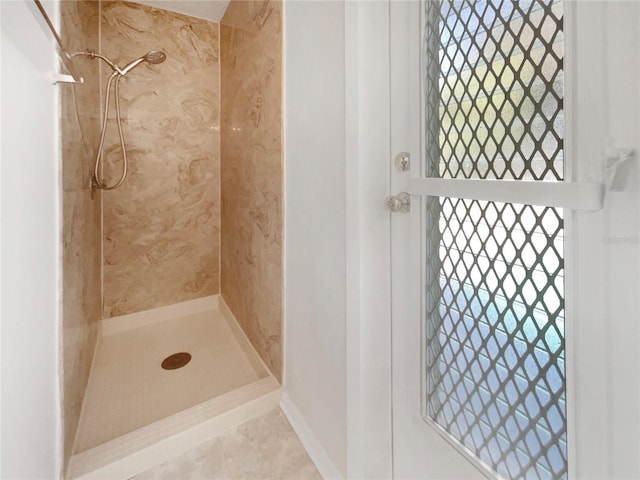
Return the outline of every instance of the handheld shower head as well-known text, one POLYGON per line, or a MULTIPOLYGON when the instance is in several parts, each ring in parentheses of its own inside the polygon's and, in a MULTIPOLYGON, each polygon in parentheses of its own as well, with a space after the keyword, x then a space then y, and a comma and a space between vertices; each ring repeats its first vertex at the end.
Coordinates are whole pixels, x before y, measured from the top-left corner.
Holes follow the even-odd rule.
POLYGON ((166 55, 164 52, 160 51, 149 51, 143 58, 145 61, 151 64, 158 64, 164 62, 166 59, 166 55))
POLYGON ((85 55, 91 58, 98 58, 104 61, 112 68, 113 72, 108 79, 106 87, 106 93, 104 97, 104 104, 102 126, 99 145, 94 166, 94 173, 91 179, 91 187, 92 199, 94 190, 97 188, 104 190, 114 190, 120 187, 126 178, 128 169, 128 162, 127 158, 125 140, 124 140, 119 102, 119 83, 122 77, 141 63, 146 62, 150 64, 159 64, 166 60, 166 54, 161 51, 151 51, 142 57, 131 62, 121 69, 113 62, 101 54, 90 51, 75 52, 72 56, 81 55, 85 55), (115 80, 115 93, 116 121, 119 135, 122 154, 122 161, 123 167, 120 179, 114 184, 109 186, 100 174, 102 157, 104 146, 105 135, 108 121, 109 103, 111 85, 115 80))
POLYGON ((161 51, 151 51, 142 57, 131 62, 121 69, 120 70, 120 74, 123 76, 143 62, 146 62, 150 64, 158 64, 164 62, 166 59, 166 54, 161 51))

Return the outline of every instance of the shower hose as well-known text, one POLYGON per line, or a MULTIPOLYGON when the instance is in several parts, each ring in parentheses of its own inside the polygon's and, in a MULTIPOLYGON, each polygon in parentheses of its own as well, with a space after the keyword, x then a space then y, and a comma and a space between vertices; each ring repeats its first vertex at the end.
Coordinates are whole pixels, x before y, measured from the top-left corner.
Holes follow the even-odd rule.
POLYGON ((152 50, 143 56, 132 61, 122 68, 118 66, 102 54, 91 51, 83 51, 72 54, 71 57, 79 55, 87 56, 94 59, 97 58, 105 62, 112 68, 113 72, 110 76, 107 82, 100 140, 95 162, 94 173, 91 179, 91 191, 93 194, 94 189, 113 190, 121 186, 126 178, 128 169, 128 163, 122 125, 121 114, 119 100, 119 85, 120 79, 133 69, 145 62, 152 65, 158 64, 164 62, 166 58, 166 53, 158 50, 152 50), (107 127, 111 87, 115 78, 114 90, 116 113, 116 119, 122 154, 122 174, 119 180, 113 185, 107 185, 106 181, 100 175, 106 130, 107 127))
POLYGON ((92 179, 92 188, 96 187, 103 190, 114 190, 121 186, 126 178, 128 169, 128 163, 124 138, 122 126, 119 99, 119 82, 122 77, 119 71, 114 71, 109 78, 107 83, 105 95, 105 100, 100 140, 95 162, 94 173, 92 179), (116 119, 122 154, 122 161, 123 165, 121 178, 115 184, 108 186, 100 176, 100 168, 102 161, 102 157, 108 117, 111 85, 115 78, 115 83, 114 90, 116 113, 116 119))

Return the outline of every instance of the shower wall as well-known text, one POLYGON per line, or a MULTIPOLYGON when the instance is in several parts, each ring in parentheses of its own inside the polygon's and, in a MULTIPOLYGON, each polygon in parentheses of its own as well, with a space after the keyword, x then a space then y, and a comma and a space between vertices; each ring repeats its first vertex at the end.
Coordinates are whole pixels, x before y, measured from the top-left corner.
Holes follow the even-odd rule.
MULTIPOLYGON (((120 89, 123 124, 129 162, 129 175, 120 189, 104 193, 104 317, 117 316, 219 293, 220 184, 219 179, 220 122, 219 118, 220 104, 218 24, 163 10, 126 2, 102 2, 102 52, 121 66, 153 50, 163 50, 167 55, 166 61, 158 65, 142 64, 122 79, 120 89)), ((119 143, 113 119, 105 150, 107 177, 113 184, 121 171, 119 143)))
MULTIPOLYGON (((63 407, 64 465, 70 457, 97 336, 98 322, 101 317, 100 289, 101 243, 100 195, 92 201, 89 190, 89 181, 99 133, 100 97, 99 71, 97 62, 84 57, 77 57, 75 63, 84 80, 82 85, 59 84, 60 100, 60 130, 61 134, 63 231, 62 246, 62 273, 63 277, 62 324, 63 407)), ((60 2, 60 25, 63 42, 71 52, 89 49, 98 50, 98 27, 99 17, 98 2, 60 2)))
POLYGON ((282 310, 283 260, 282 248, 283 226, 282 199, 283 195, 282 130, 281 108, 282 96, 282 2, 269 0, 251 1, 232 0, 221 22, 222 141, 221 147, 222 223, 221 259, 222 263, 221 290, 224 298, 254 346, 277 379, 282 381, 282 310))

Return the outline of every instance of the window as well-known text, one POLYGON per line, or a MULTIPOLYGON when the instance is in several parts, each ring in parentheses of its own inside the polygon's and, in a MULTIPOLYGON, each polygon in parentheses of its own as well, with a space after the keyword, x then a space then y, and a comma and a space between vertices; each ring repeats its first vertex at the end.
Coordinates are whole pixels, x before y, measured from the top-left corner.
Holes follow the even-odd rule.
MULTIPOLYGON (((427 197, 426 334, 426 417, 501 476, 513 478, 567 478, 564 313, 563 211, 558 208, 445 197, 427 197)), ((564 175, 563 152, 563 68, 562 3, 558 1, 457 0, 425 3, 425 98, 426 102, 427 176, 453 179, 562 181, 564 175)))

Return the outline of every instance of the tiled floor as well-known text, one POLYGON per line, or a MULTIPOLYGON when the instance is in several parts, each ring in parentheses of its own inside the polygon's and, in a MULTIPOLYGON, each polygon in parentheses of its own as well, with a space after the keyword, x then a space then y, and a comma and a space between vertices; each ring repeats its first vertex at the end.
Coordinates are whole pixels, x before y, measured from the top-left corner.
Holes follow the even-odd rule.
POLYGON ((216 308, 104 336, 100 339, 86 395, 81 423, 76 442, 75 453, 79 453, 220 395, 268 376, 264 367, 247 352, 246 340, 216 308), (192 361, 182 368, 175 370, 163 370, 160 365, 164 358, 174 353, 184 351, 191 353, 192 361))
POLYGON ((132 480, 213 480, 218 479, 239 480, 243 479, 266 480, 284 479, 295 480, 318 480, 322 479, 290 425, 280 409, 276 408, 186 453, 171 459, 152 469, 132 477, 132 480))

